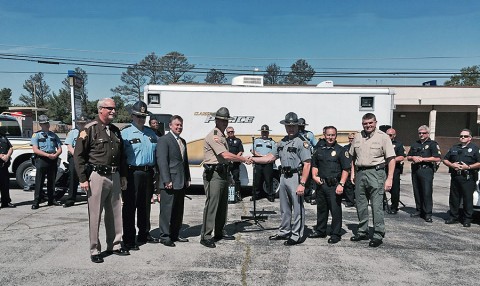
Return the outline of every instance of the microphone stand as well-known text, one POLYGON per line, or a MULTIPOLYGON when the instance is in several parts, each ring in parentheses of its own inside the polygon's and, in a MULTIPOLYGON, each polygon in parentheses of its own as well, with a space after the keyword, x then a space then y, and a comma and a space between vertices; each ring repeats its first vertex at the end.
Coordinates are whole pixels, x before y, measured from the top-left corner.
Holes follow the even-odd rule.
MULTIPOLYGON (((261 215, 257 215, 256 210, 256 169, 254 165, 253 167, 253 171, 252 190, 253 210, 252 215, 250 216, 241 216, 241 222, 252 221, 253 221, 255 225, 259 226, 263 229, 265 228, 258 222, 261 221, 263 222, 268 219, 268 216, 261 215)), ((255 138, 256 137, 252 136, 252 152, 255 157, 255 138)), ((262 212, 264 211, 263 209, 262 212)))

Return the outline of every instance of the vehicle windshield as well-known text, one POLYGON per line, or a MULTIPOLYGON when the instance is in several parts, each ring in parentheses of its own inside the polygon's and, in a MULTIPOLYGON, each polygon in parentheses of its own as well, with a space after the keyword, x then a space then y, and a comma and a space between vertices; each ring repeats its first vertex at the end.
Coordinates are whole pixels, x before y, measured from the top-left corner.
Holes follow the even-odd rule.
POLYGON ((16 119, 1 116, 0 119, 0 134, 4 134, 8 137, 21 137, 22 135, 20 126, 16 119))

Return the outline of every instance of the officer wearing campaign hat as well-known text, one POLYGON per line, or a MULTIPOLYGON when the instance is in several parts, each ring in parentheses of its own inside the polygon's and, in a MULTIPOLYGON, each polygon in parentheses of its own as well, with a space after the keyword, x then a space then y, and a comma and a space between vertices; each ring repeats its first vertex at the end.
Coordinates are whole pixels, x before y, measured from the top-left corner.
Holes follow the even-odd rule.
POLYGON ((68 154, 67 158, 69 165, 69 187, 68 196, 63 206, 65 208, 73 206, 76 200, 77 191, 79 183, 79 179, 75 169, 74 159, 73 158, 74 150, 76 143, 80 130, 83 130, 85 125, 89 121, 85 115, 81 115, 74 120, 75 124, 75 128, 71 129, 67 136, 65 140, 65 145, 67 146, 68 154))
POLYGON ((36 170, 35 186, 34 201, 31 209, 38 209, 41 199, 45 176, 47 176, 47 187, 48 205, 61 205, 61 203, 54 200, 54 187, 57 170, 57 166, 58 156, 62 153, 61 142, 58 136, 53 132, 49 130, 49 118, 45 115, 39 115, 39 122, 41 129, 33 134, 30 145, 32 146, 33 151, 36 156, 35 163, 36 170))
POLYGON ((204 138, 204 158, 203 165, 205 169, 203 174, 206 199, 201 230, 201 238, 200 243, 204 246, 210 248, 216 247, 215 241, 222 240, 234 240, 234 237, 225 233, 224 228, 227 219, 228 203, 228 182, 229 162, 239 162, 251 164, 251 159, 246 157, 239 156, 230 152, 228 148, 228 144, 224 132, 228 125, 228 121, 231 117, 229 111, 226 107, 222 107, 215 113, 211 115, 215 117, 215 128, 204 138))
POLYGON ((123 193, 123 207, 122 211, 123 227, 123 241, 126 247, 131 250, 139 250, 138 244, 151 243, 159 243, 158 239, 153 237, 149 234, 151 228, 150 221, 151 203, 154 187, 153 181, 154 175, 154 168, 156 164, 156 150, 158 138, 153 130, 149 127, 145 125, 146 117, 150 114, 147 109, 147 105, 142 101, 138 101, 133 104, 131 111, 132 124, 122 129, 121 134, 124 144, 124 151, 126 162, 128 166, 127 184, 127 188, 123 193), (135 241, 136 234, 135 219, 135 213, 137 215, 138 237, 135 241))
POLYGON ((289 112, 280 123, 284 125, 287 135, 278 143, 276 151, 261 157, 254 157, 253 160, 255 164, 269 163, 273 162, 279 157, 281 164, 281 175, 279 188, 281 223, 277 234, 270 236, 269 240, 286 240, 284 244, 288 246, 301 243, 304 234, 305 222, 305 212, 303 204, 305 187, 305 183, 309 175, 311 158, 310 145, 306 139, 299 135, 299 120, 297 115, 293 112, 289 112))
MULTIPOLYGON (((252 200, 255 199, 259 199, 265 195, 270 202, 274 202, 275 198, 275 193, 273 189, 273 174, 274 162, 264 164, 256 164, 254 167, 254 180, 253 178, 255 197, 252 196, 252 200), (266 187, 264 190, 263 186, 264 181, 266 187)), ((273 139, 269 137, 269 132, 270 130, 268 125, 265 124, 261 126, 260 130, 261 132, 261 137, 255 138, 253 144, 253 150, 250 152, 255 156, 261 157, 275 152, 277 147, 276 143, 273 139)))

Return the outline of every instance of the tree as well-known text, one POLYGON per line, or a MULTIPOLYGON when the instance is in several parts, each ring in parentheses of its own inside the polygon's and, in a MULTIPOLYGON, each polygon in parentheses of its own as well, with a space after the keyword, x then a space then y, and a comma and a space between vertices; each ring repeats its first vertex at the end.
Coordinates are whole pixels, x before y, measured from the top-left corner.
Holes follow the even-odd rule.
POLYGON ((147 72, 140 64, 136 64, 128 67, 126 72, 122 73, 121 79, 125 84, 111 89, 111 92, 115 95, 120 96, 127 102, 134 102, 142 99, 142 87, 146 84, 147 80, 147 72))
POLYGON ((68 124, 72 124, 71 115, 71 107, 70 92, 62 88, 59 91, 58 95, 54 93, 49 97, 48 102, 48 109, 47 114, 51 120, 58 120, 64 123, 68 124))
POLYGON ((460 71, 461 75, 454 75, 450 77, 450 80, 446 81, 445 81, 444 85, 447 86, 479 86, 480 84, 480 66, 476 65, 474 65, 474 66, 462 68, 460 71))
POLYGON ((274 63, 272 63, 266 67, 266 73, 263 75, 264 79, 264 84, 269 85, 281 84, 283 81, 284 73, 279 66, 274 63))
POLYGON ((21 95, 18 99, 22 102, 27 106, 35 106, 35 102, 34 91, 36 94, 36 105, 38 108, 43 107, 47 107, 47 102, 51 92, 50 88, 47 84, 43 79, 44 75, 40 72, 34 75, 33 75, 23 84, 23 88, 30 94, 26 95, 21 95))
POLYGON ((313 76, 315 73, 314 69, 304 60, 303 59, 299 59, 291 66, 291 70, 286 77, 285 82, 286 84, 299 85, 304 85, 311 80, 313 76))
POLYGON ((131 105, 126 105, 121 96, 116 95, 111 98, 115 101, 116 109, 116 115, 114 121, 115 122, 122 123, 131 122, 131 117, 130 113, 131 105))
POLYGON ((12 99, 11 101, 12 93, 11 89, 7 88, 4 88, 0 90, 0 113, 4 111, 7 111, 8 109, 12 104, 12 99))
POLYGON ((149 84, 161 84, 162 78, 161 80, 161 75, 163 68, 162 63, 161 65, 161 60, 153 51, 152 53, 146 56, 137 66, 137 68, 142 68, 145 76, 149 78, 149 84))
POLYGON ((194 76, 186 74, 196 66, 192 64, 189 64, 187 58, 181 53, 174 51, 160 58, 160 65, 162 68, 161 77, 161 81, 165 84, 175 83, 182 82, 188 83, 193 82, 194 76))
POLYGON ((211 84, 224 84, 227 80, 224 73, 221 71, 214 69, 210 69, 210 70, 207 74, 205 80, 206 83, 211 84))

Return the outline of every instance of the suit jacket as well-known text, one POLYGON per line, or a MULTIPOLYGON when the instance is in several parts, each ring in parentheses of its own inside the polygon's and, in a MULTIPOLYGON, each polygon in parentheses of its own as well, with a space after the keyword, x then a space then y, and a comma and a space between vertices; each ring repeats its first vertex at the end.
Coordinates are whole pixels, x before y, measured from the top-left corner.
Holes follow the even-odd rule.
POLYGON ((186 187, 186 183, 191 180, 189 168, 187 149, 186 141, 182 138, 181 139, 185 148, 184 156, 182 157, 179 145, 174 135, 170 132, 158 139, 156 154, 160 177, 159 183, 161 189, 164 189, 165 184, 171 182, 173 183, 173 189, 182 189, 186 187))

